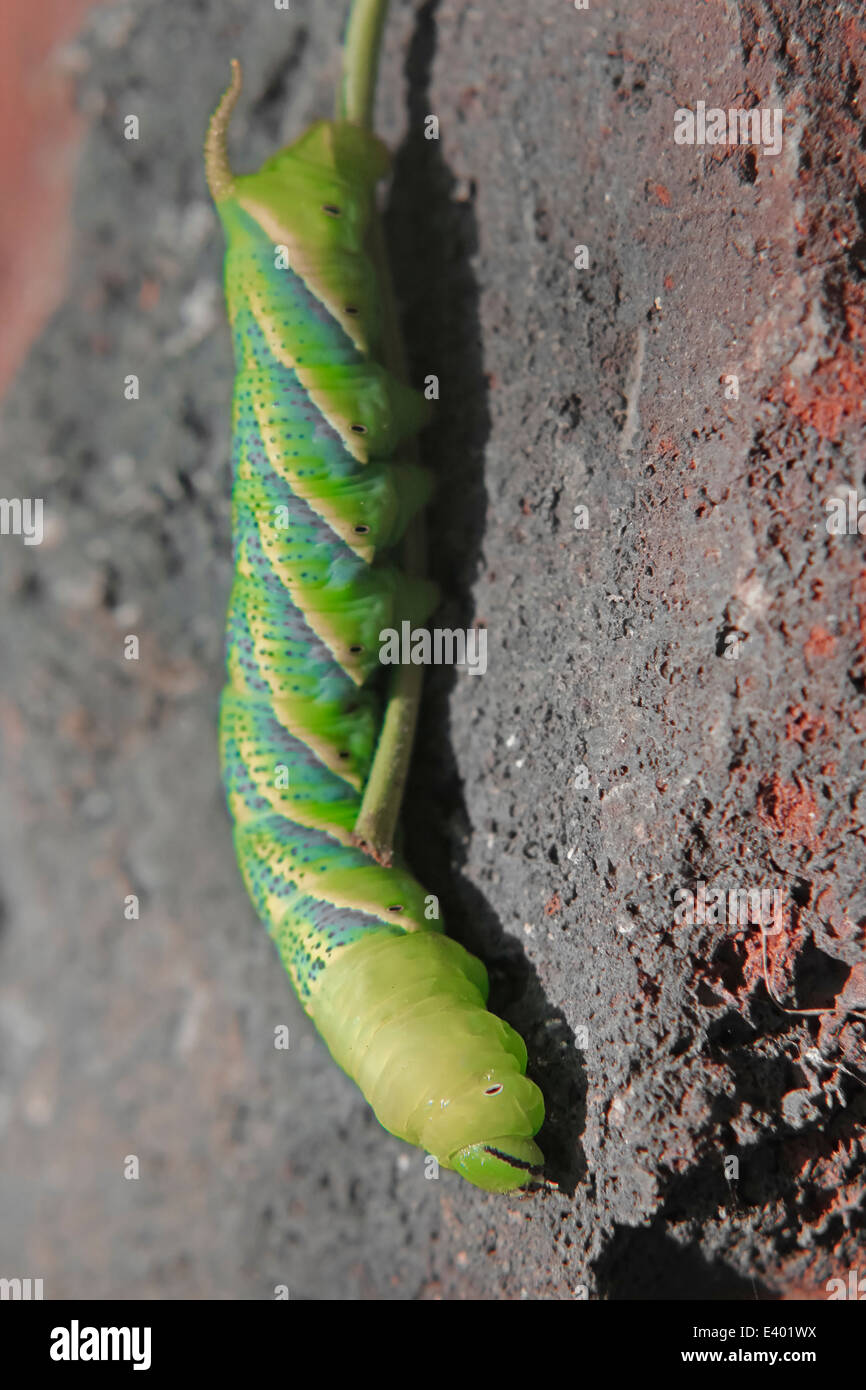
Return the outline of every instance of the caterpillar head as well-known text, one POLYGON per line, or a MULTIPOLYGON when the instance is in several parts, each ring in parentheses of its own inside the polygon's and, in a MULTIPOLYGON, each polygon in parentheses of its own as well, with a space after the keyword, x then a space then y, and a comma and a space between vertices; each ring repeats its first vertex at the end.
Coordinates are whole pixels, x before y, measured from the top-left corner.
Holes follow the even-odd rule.
POLYGON ((492 1192, 506 1192, 523 1187, 539 1177, 543 1164, 543 1154, 532 1138, 543 1122, 544 1106, 540 1090, 521 1072, 512 1069, 513 1064, 491 1069, 473 1089, 473 1094, 455 1098, 455 1105, 464 1110, 470 1101, 472 1106, 471 1132, 478 1138, 449 1155, 448 1165, 474 1185, 492 1192))

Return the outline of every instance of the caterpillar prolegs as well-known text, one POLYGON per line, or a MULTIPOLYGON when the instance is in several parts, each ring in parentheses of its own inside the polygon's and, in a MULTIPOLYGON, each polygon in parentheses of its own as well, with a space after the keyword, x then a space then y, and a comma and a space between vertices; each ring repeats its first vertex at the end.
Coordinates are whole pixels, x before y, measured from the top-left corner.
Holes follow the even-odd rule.
MULTIPOLYGON (((227 681, 220 708, 221 763, 240 869, 257 912, 268 928, 295 988, 337 1062, 355 1080, 385 1129, 429 1153, 479 1187, 502 1192, 526 1185, 543 1160, 533 1139, 544 1117, 542 1094, 525 1075, 526 1048, 518 1033, 485 1009, 489 985, 483 964, 443 932, 424 891, 397 854, 373 856, 354 833, 388 711, 377 688, 379 632, 425 621, 438 601, 432 583, 402 571, 390 556, 429 496, 430 478, 411 458, 411 442, 427 420, 427 403, 385 365, 389 290, 382 280, 374 190, 389 165, 386 149, 365 126, 372 92, 345 100, 344 119, 319 122, 249 176, 231 173, 226 152, 226 128, 241 88, 238 64, 212 119, 206 140, 206 172, 226 235, 225 286, 237 370, 233 404, 233 539, 235 570, 227 622, 227 681)), ((356 41, 370 11, 385 7, 360 0, 353 13, 356 41)))

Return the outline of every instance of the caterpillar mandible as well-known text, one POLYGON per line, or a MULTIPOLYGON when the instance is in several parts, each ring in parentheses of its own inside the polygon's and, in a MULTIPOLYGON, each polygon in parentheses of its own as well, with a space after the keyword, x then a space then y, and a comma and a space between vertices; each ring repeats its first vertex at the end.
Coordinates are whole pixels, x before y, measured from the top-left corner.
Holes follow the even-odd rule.
POLYGON ((433 583, 405 569, 417 551, 405 545, 402 569, 390 554, 416 523, 431 490, 429 474, 413 459, 414 438, 427 421, 427 402, 401 379, 401 351, 373 193, 390 162, 385 147, 369 130, 378 43, 386 8, 382 0, 354 0, 347 33, 337 119, 318 122, 251 175, 235 175, 228 164, 225 134, 242 85, 239 63, 210 123, 205 144, 206 177, 226 235, 225 286, 236 368, 233 404, 233 580, 227 622, 227 680, 220 706, 220 758, 238 860, 252 903, 272 936, 297 993, 338 1064, 355 1080, 385 1130, 421 1148, 480 1188, 501 1193, 527 1185, 544 1160, 533 1138, 545 1117, 541 1092, 525 1075, 527 1052, 519 1034, 487 1010, 487 970, 426 913, 427 894, 391 846, 417 707, 414 668, 402 672, 384 704, 378 690, 378 639, 381 629, 425 622, 438 601, 433 583))

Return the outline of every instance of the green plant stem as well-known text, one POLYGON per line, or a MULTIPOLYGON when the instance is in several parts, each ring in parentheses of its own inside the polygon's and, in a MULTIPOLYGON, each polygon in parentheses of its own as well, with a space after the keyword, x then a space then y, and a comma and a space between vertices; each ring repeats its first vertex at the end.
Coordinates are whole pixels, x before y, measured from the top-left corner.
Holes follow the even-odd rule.
MULTIPOLYGON (((407 779, 422 690, 423 668, 411 664, 396 667, 390 682, 388 699, 379 739, 354 830, 354 840, 383 865, 392 863, 397 825, 407 779)), ((337 114, 370 128, 379 46, 388 0, 355 0, 347 29, 343 65, 343 80, 337 114)), ((405 382, 408 374, 395 297, 388 264, 381 218, 374 212, 370 236, 370 249, 383 301, 382 363, 396 376, 405 382)), ((419 516, 408 527, 403 546, 403 568, 408 575, 423 575, 426 567, 425 528, 419 516)), ((418 454, 414 445, 401 452, 406 459, 418 454)))
POLYGON ((337 101, 337 117, 368 128, 372 128, 373 108, 381 38, 388 6, 388 0, 354 0, 348 23, 343 50, 342 79, 337 101))

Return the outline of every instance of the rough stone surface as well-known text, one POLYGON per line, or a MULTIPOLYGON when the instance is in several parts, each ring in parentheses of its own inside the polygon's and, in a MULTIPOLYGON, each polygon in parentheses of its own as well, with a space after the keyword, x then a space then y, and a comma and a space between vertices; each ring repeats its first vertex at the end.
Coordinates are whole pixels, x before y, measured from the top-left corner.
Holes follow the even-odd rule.
POLYGON ((430 521, 432 564, 445 592, 442 625, 487 623, 490 667, 482 679, 438 671, 429 680, 408 821, 413 858, 456 934, 491 965, 495 1006, 524 1034, 550 1113, 541 1137, 556 1186, 517 1200, 476 1193, 450 1173, 425 1181, 422 1156, 386 1136, 306 1021, 243 894, 218 781, 215 723, 229 577, 229 341, 221 305, 219 231, 202 178, 200 139, 235 53, 247 82, 231 140, 236 165, 248 169, 331 105, 342 6, 153 1, 96 12, 80 38, 80 102, 92 123, 79 172, 69 294, 16 380, 3 421, 3 494, 46 498, 43 546, 0 540, 2 796, 2 1273, 44 1277, 46 1297, 267 1299, 283 1284, 295 1299, 813 1297, 863 1256, 866 572, 862 535, 828 533, 825 499, 863 488, 866 381, 864 26, 859 5, 785 0, 652 4, 437 0, 394 4, 380 80, 379 129, 398 151, 387 223, 415 373, 440 375, 442 401, 424 450, 442 480, 430 521), (674 111, 706 105, 784 109, 783 152, 674 143, 674 111), (780 890, 775 929, 679 921, 677 904, 695 887, 780 890), (142 122, 137 144, 121 135, 126 113, 142 122), (124 376, 140 376, 141 400, 124 400, 124 376), (124 660, 125 635, 140 636, 140 661, 124 660), (124 920, 126 895, 139 895, 140 920, 124 920), (440 141, 423 139, 429 113, 440 117, 440 141), (290 1051, 272 1046, 278 1024, 290 1027, 290 1051), (575 245, 588 246, 589 269, 574 269, 575 245), (124 1179, 127 1155, 140 1159, 139 1181, 124 1179))

